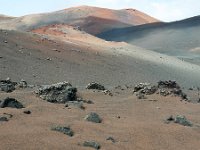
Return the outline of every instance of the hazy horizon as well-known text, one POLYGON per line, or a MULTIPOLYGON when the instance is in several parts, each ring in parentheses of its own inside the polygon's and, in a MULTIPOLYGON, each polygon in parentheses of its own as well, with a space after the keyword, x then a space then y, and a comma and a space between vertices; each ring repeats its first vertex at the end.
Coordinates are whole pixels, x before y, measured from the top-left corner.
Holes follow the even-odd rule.
POLYGON ((158 19, 166 22, 180 20, 195 16, 200 15, 200 2, 199 4, 197 0, 185 0, 184 2, 181 0, 170 0, 166 1, 162 0, 124 0, 123 2, 119 0, 91 0, 87 1, 81 0, 68 1, 64 0, 57 0, 56 2, 53 0, 45 0, 41 1, 37 0, 33 1, 19 0, 12 0, 12 2, 10 1, 5 1, 1 2, 1 6, 3 6, 4 7, 0 7, 0 14, 17 17, 32 14, 42 13, 55 11, 77 6, 84 5, 114 9, 120 9, 131 8, 136 9, 158 19))

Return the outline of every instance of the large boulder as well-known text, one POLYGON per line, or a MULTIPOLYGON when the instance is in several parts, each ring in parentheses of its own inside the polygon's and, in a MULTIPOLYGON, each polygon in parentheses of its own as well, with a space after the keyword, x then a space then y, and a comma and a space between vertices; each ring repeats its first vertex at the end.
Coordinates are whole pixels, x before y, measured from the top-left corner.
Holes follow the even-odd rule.
POLYGON ((7 97, 7 98, 2 101, 0 101, 0 108, 10 107, 11 108, 15 108, 20 109, 25 107, 21 104, 21 103, 16 100, 17 99, 7 97))
POLYGON ((75 101, 77 99, 76 92, 77 94, 77 89, 73 87, 72 86, 70 83, 66 82, 60 82, 55 84, 42 86, 37 90, 35 92, 38 96, 44 100, 49 101, 47 102, 58 103, 65 103, 69 101, 75 101))

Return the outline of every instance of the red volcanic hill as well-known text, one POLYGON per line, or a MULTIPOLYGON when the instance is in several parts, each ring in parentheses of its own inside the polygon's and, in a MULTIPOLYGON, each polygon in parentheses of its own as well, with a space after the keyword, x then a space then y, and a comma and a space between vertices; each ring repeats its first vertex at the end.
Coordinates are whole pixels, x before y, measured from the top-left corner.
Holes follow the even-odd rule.
POLYGON ((29 15, 9 20, 0 24, 0 27, 6 29, 11 29, 18 30, 27 31, 43 26, 45 26, 53 24, 58 24, 62 23, 77 27, 91 34, 96 34, 115 28, 119 28, 150 23, 156 22, 160 21, 143 13, 137 10, 133 9, 112 10, 110 9, 94 7, 86 6, 80 6, 78 7, 74 7, 63 10, 50 13, 46 13, 40 14, 29 15))

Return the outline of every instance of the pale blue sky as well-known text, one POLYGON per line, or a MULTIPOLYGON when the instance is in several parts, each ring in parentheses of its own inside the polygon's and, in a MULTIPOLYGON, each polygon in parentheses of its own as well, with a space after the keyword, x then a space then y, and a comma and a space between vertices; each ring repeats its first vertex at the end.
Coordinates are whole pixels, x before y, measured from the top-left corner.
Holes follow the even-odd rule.
POLYGON ((13 16, 20 16, 35 13, 49 12, 63 9, 74 6, 82 5, 86 5, 102 7, 110 8, 115 9, 130 8, 134 8, 144 12, 152 16, 164 21, 171 21, 178 20, 198 15, 200 15, 200 1, 198 0, 35 0, 31 1, 27 0, 0 0, 0 14, 3 14, 13 16))

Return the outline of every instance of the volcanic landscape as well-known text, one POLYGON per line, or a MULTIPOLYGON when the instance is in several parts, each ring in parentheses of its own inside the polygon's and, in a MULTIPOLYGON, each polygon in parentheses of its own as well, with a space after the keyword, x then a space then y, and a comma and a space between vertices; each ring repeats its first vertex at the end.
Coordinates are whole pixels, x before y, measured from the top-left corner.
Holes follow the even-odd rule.
POLYGON ((200 136, 200 32, 200 16, 198 16, 175 22, 163 22, 135 9, 126 9, 116 10, 87 6, 77 6, 54 12, 27 15, 20 17, 15 17, 0 15, 0 139, 1 143, 0 149, 5 150, 83 150, 91 149, 114 150, 199 150, 200 136))

